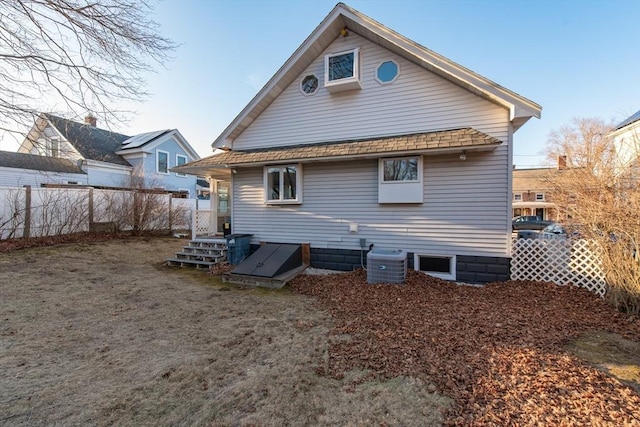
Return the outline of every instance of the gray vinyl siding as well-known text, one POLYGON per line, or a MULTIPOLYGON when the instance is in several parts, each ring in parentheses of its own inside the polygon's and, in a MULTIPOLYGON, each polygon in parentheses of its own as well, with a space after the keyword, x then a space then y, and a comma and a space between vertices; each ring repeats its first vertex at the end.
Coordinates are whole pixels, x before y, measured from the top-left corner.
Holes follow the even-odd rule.
POLYGON ((43 184, 51 183, 56 184, 66 184, 70 182, 77 182, 78 184, 87 185, 87 174, 82 174, 64 173, 44 171, 38 171, 25 169, 5 168, 0 168, 0 187, 22 187, 28 185, 34 187, 39 187, 43 184))
POLYGON ((244 149, 354 139, 466 127, 472 127, 502 140, 507 141, 508 110, 468 91, 418 66, 355 34, 351 34, 345 38, 340 37, 307 68, 233 143, 233 149, 244 149), (330 94, 324 87, 324 54, 340 51, 360 46, 362 89, 330 94), (400 73, 396 81, 390 84, 382 85, 375 80, 376 69, 382 62, 393 59, 399 66, 400 73), (309 74, 315 74, 319 80, 319 89, 313 96, 304 96, 300 90, 300 79, 309 74))
POLYGON ((263 168, 240 168, 233 178, 234 203, 233 227, 234 233, 254 233, 253 243, 262 241, 299 243, 308 242, 315 248, 360 249, 359 239, 363 238, 379 247, 400 248, 414 253, 429 254, 485 256, 508 256, 508 224, 507 209, 508 199, 507 146, 501 146, 495 152, 469 153, 466 161, 460 161, 457 154, 424 157, 424 203, 416 205, 378 205, 378 163, 375 159, 347 162, 313 163, 303 165, 303 204, 293 206, 266 206, 263 201, 263 168), (349 223, 358 223, 358 233, 349 233, 349 223))

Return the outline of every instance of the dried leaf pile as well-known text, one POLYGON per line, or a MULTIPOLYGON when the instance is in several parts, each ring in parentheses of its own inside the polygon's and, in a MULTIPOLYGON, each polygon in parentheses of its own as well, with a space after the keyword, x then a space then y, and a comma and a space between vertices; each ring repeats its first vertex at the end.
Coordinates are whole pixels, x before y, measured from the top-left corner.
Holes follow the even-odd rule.
POLYGON ((483 287, 463 286, 410 271, 405 285, 367 285, 364 270, 339 275, 319 276, 300 276, 289 284, 295 291, 317 297, 337 321, 333 334, 351 339, 336 339, 330 348, 329 363, 318 371, 329 376, 339 378, 352 369, 367 369, 377 378, 412 376, 434 384, 439 391, 455 398, 456 404, 446 415, 447 425, 640 425, 640 394, 563 350, 562 345, 584 331, 607 330, 640 342, 640 320, 619 313, 598 296, 577 287, 562 287, 546 283, 519 281, 496 283, 483 287))

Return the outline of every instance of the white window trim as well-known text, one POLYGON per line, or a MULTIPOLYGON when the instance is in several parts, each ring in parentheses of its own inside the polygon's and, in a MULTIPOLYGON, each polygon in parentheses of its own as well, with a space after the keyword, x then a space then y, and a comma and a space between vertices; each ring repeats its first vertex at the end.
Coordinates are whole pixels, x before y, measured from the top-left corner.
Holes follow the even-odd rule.
POLYGON ((344 85, 351 83, 357 83, 358 87, 360 84, 360 67, 359 48, 355 48, 346 50, 325 55, 324 60, 324 87, 329 88, 333 86, 337 86, 344 85), (329 81, 329 59, 333 57, 342 55, 352 53, 354 54, 353 76, 351 77, 334 80, 329 81))
POLYGON ((522 193, 514 193, 513 198, 514 201, 522 201, 522 193))
POLYGON ((169 165, 170 159, 170 154, 169 152, 157 149, 156 152, 156 173, 165 175, 169 175, 170 163, 169 165), (167 171, 163 172, 159 170, 159 154, 162 153, 166 154, 167 158, 167 171))
MULTIPOLYGON (((280 164, 263 166, 263 181, 264 203, 268 205, 297 205, 302 204, 302 164, 298 163, 299 164, 280 164), (269 190, 268 187, 268 168, 280 168, 281 179, 280 180, 281 185, 284 185, 284 181, 282 178, 282 169, 286 167, 296 167, 296 199, 282 199, 278 200, 268 199, 269 190)), ((281 190, 280 195, 284 194, 281 190)))
POLYGON ((424 203, 424 187, 423 182, 424 178, 423 167, 423 155, 415 155, 413 156, 391 157, 380 158, 378 166, 379 183, 378 184, 378 203, 383 204, 405 204, 424 203), (409 181, 384 181, 384 161, 391 160, 396 160, 409 159, 412 158, 418 158, 418 179, 409 181))
POLYGON ((428 275, 446 280, 456 280, 456 255, 435 254, 425 253, 414 253, 414 267, 416 271, 419 271, 428 275), (449 258, 450 268, 450 273, 434 272, 424 271, 419 269, 420 262, 420 257, 428 257, 445 258, 449 258))
POLYGON ((379 158, 379 183, 386 185, 395 185, 411 183, 422 183, 423 178, 423 174, 422 155, 416 155, 414 156, 393 157, 379 158), (418 160, 417 180, 404 180, 384 181, 384 162, 390 160, 397 160, 412 159, 415 158, 418 160))
MULTIPOLYGON (((176 154, 176 166, 180 166, 179 159, 180 158, 184 158, 185 162, 183 163, 187 163, 188 161, 188 160, 187 156, 180 154, 176 154)), ((182 177, 186 177, 188 175, 179 173, 176 172, 176 176, 182 177)))
POLYGON ((384 60, 379 63, 375 68, 374 73, 374 77, 377 82, 382 85, 386 85, 394 83, 397 79, 400 74, 400 66, 397 61, 393 60, 384 60), (395 64, 397 68, 397 72, 395 76, 392 80, 386 82, 379 79, 378 74, 378 70, 382 64, 387 63, 387 62, 391 62, 395 64))
POLYGON ((313 74, 308 74, 304 75, 300 81, 299 88, 300 92, 305 96, 314 96, 318 91, 320 87, 320 80, 316 75, 312 73, 313 74), (313 92, 308 93, 304 92, 303 87, 303 82, 306 78, 311 76, 315 77, 318 82, 318 84, 316 88, 313 92))
POLYGON ((535 200, 536 201, 545 201, 545 194, 543 193, 536 193, 535 200), (541 196, 540 198, 537 196, 541 196))

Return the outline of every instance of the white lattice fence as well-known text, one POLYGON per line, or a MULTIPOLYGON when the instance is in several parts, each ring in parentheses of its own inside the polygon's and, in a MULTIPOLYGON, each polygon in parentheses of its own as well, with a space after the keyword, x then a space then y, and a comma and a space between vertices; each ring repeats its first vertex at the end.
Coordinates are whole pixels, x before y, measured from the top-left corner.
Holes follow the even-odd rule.
POLYGON ((558 240, 530 239, 514 239, 512 248, 511 275, 511 280, 526 280, 547 281, 562 285, 572 284, 583 287, 602 296, 605 294, 607 287, 595 244, 588 240, 583 239, 575 240, 568 239, 558 240))

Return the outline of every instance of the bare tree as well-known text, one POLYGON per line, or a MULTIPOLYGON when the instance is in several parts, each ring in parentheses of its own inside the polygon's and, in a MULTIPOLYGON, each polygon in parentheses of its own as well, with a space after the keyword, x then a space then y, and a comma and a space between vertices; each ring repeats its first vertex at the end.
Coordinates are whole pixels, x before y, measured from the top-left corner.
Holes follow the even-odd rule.
POLYGON ((147 0, 3 0, 0 5, 0 128, 15 135, 31 126, 38 114, 44 110, 70 116, 83 117, 88 112, 98 115, 106 123, 121 120, 124 112, 116 109, 116 102, 123 100, 142 100, 146 95, 142 74, 152 68, 152 64, 162 64, 175 47, 172 42, 158 34, 156 23, 149 19, 151 7, 147 0))
MULTIPOLYGON (((640 189, 637 179, 628 179, 629 175, 638 177, 632 164, 637 164, 637 160, 629 164, 627 155, 626 165, 621 164, 620 147, 616 147, 611 137, 612 127, 599 119, 581 118, 572 120, 571 125, 562 127, 550 134, 546 152, 548 159, 555 159, 559 156, 566 156, 566 168, 550 175, 546 178, 554 200, 570 228, 575 227, 585 238, 592 239, 599 248, 601 262, 610 288, 607 294, 608 299, 622 311, 640 314, 640 189)), ((640 151, 635 151, 636 160, 640 151)))

